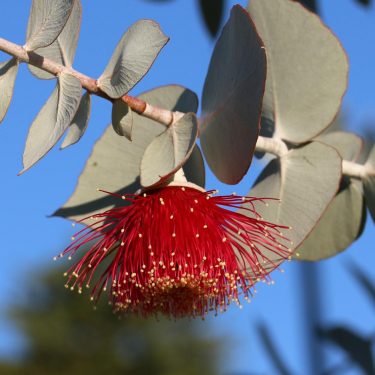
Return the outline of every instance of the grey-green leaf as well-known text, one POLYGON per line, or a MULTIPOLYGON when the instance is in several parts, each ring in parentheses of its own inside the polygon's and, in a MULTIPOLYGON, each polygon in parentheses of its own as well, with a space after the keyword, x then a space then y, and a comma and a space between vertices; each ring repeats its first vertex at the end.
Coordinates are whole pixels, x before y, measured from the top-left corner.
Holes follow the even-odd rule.
POLYGON ((368 159, 365 165, 367 170, 367 177, 363 180, 364 188, 364 192, 366 203, 371 215, 374 222, 375 222, 375 145, 374 145, 368 157, 368 159))
POLYGON ((125 136, 127 139, 132 140, 133 115, 133 113, 130 107, 120 99, 114 101, 112 108, 112 124, 113 128, 117 134, 121 136, 125 136))
POLYGON ((200 130, 201 146, 208 164, 216 176, 222 181, 229 184, 238 183, 246 173, 251 163, 259 130, 260 116, 266 76, 266 62, 265 51, 247 11, 238 5, 232 8, 230 17, 214 49, 204 87, 202 101, 203 118, 200 130))
POLYGON ((268 68, 266 88, 263 106, 263 117, 275 122, 275 137, 281 138, 294 143, 300 143, 308 141, 327 128, 334 118, 340 107, 342 99, 347 87, 348 61, 345 53, 339 41, 314 13, 309 11, 296 1, 288 0, 251 0, 248 6, 249 12, 266 47, 268 68))
POLYGON ((152 141, 146 149, 142 159, 140 172, 141 185, 145 187, 151 187, 163 183, 186 163, 192 152, 198 135, 198 127, 196 117, 194 113, 186 113, 183 117, 173 124, 169 126, 166 130, 152 141))
POLYGON ((34 51, 39 48, 47 47, 55 41, 64 27, 72 10, 75 0, 60 0, 56 1, 46 0, 33 0, 29 19, 25 49, 28 51, 34 51))
POLYGON ((340 131, 334 131, 336 132, 331 132, 318 136, 315 140, 325 143, 335 148, 339 153, 344 160, 352 161, 356 161, 360 155, 363 147, 363 141, 360 137, 355 134, 350 132, 340 131))
MULTIPOLYGON (((36 53, 57 63, 68 67, 72 66, 77 46, 81 23, 82 9, 80 0, 75 0, 71 13, 62 31, 56 40, 49 46, 35 50, 36 53)), ((32 73, 32 74, 41 79, 50 79, 55 78, 55 76, 32 65, 27 65, 32 73)))
MULTIPOLYGON (((299 257, 296 258, 302 260, 315 261, 331 257, 344 250, 352 243, 356 240, 361 233, 366 215, 363 196, 362 192, 363 188, 361 181, 344 177, 341 183, 340 189, 338 193, 331 202, 317 225, 298 249, 299 257)), ((316 138, 316 139, 333 147, 337 150, 343 159, 350 161, 355 161, 360 154, 363 144, 362 139, 354 134, 348 132, 338 131, 324 134, 316 138)))
MULTIPOLYGON (((290 151, 280 159, 275 159, 267 166, 258 179, 249 194, 251 196, 282 199, 280 203, 269 202, 268 207, 261 205, 256 207, 265 220, 275 223, 293 227, 284 233, 293 243, 292 248, 296 249, 314 228, 336 194, 339 186, 342 174, 341 169, 342 160, 336 150, 329 146, 319 142, 313 142, 303 147, 290 151)), ((269 255, 271 260, 280 261, 271 252, 269 255)))
POLYGON ((191 154, 191 155, 183 167, 184 172, 187 180, 195 183, 195 184, 204 188, 205 186, 205 169, 203 157, 200 149, 196 143, 191 154))
POLYGON ((362 191, 362 182, 353 179, 345 182, 338 194, 334 198, 318 223, 312 232, 302 244, 298 250, 299 256, 295 259, 315 261, 331 257, 346 249, 357 239, 362 230, 365 217, 365 209, 362 191))
MULTIPOLYGON (((81 219, 119 204, 125 204, 122 200, 115 199, 96 190, 97 186, 107 191, 123 193, 133 193, 141 188, 139 172, 141 160, 145 150, 152 140, 165 130, 165 126, 147 118, 134 114, 133 135, 132 143, 124 137, 119 137, 113 130, 110 125, 101 138, 97 141, 80 177, 75 191, 62 208, 56 211, 54 215, 77 220, 81 219)), ((141 95, 140 98, 155 106, 175 111, 188 112, 196 112, 198 104, 197 96, 191 91, 183 87, 170 85, 158 88, 141 95)), ((200 184, 200 181, 190 180, 195 183, 200 184)))
POLYGON ((67 131, 67 133, 61 146, 61 149, 63 149, 78 142, 81 138, 85 132, 87 128, 90 116, 91 110, 91 96, 87 91, 82 97, 79 106, 71 124, 70 125, 67 131))
POLYGON ((156 22, 149 20, 140 20, 131 26, 125 33, 118 44, 107 66, 98 81, 98 85, 106 94, 115 99, 119 98, 128 92, 148 71, 161 50, 170 38, 165 36, 156 22))
POLYGON ((8 61, 0 64, 0 123, 2 122, 6 114, 10 104, 13 94, 14 89, 14 85, 18 70, 18 59, 13 58, 8 61))
POLYGON ((80 101, 82 88, 79 80, 75 77, 66 73, 61 73, 58 80, 58 84, 55 88, 52 94, 35 119, 29 130, 23 157, 23 169, 20 173, 24 172, 32 166, 46 154, 57 142, 71 123, 77 111, 80 101))

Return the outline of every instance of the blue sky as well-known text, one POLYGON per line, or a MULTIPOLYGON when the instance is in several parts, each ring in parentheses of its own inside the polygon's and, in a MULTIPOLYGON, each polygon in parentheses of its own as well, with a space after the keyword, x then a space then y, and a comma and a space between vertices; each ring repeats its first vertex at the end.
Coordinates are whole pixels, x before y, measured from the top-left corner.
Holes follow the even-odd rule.
MULTIPOLYGON (((91 120, 87 132, 79 144, 63 151, 55 149, 33 168, 20 177, 15 176, 21 169, 22 154, 29 125, 52 91, 54 83, 36 80, 23 65, 17 78, 14 98, 6 118, 0 126, 0 163, 1 177, 0 192, 2 212, 0 231, 2 243, 0 249, 0 355, 8 356, 17 351, 20 341, 16 331, 4 318, 2 314, 7 305, 21 299, 27 285, 30 273, 52 265, 52 257, 67 244, 73 230, 69 222, 56 218, 49 220, 48 215, 65 202, 73 190, 78 177, 94 143, 110 121, 111 108, 109 103, 99 98, 94 98, 91 120)), ((172 83, 185 85, 200 95, 213 45, 204 29, 195 1, 169 1, 156 5, 151 2, 138 0, 97 2, 83 0, 83 23, 74 67, 88 75, 98 77, 104 68, 124 30, 131 24, 141 18, 150 18, 158 21, 164 31, 171 39, 149 73, 131 93, 136 94, 157 86, 172 83)), ((302 333, 308 315, 300 303, 306 287, 302 275, 307 271, 299 263, 285 265, 285 274, 274 274, 275 286, 259 287, 259 293, 250 305, 241 310, 234 307, 220 317, 209 319, 207 326, 207 336, 226 334, 227 358, 223 359, 223 373, 272 373, 272 367, 260 344, 255 327, 256 322, 263 320, 271 330, 287 361, 296 373, 303 373, 309 357, 306 339, 302 333)), ((323 0, 321 5, 323 18, 340 39, 349 56, 351 68, 348 93, 345 97, 343 107, 351 130, 360 134, 365 124, 375 123, 375 6, 366 11, 354 4, 354 0, 323 0)), ((373 223, 369 221, 363 236, 343 254, 316 266, 322 307, 321 320, 326 323, 343 322, 364 333, 375 330, 374 314, 366 297, 346 271, 346 263, 354 261, 375 280, 372 266, 375 262, 373 243, 375 231, 373 223)), ((6 1, 2 6, 0 17, 0 36, 21 44, 24 40, 30 1, 17 2, 6 1)), ((254 164, 245 180, 234 189, 239 193, 246 193, 262 166, 254 164)), ((222 193, 231 193, 234 188, 220 185, 210 173, 206 187, 219 188, 222 193)), ((329 364, 339 360, 343 357, 330 351, 329 364)), ((230 6, 236 3, 246 5, 246 1, 228 1, 227 18, 230 6)), ((1 52, 0 60, 7 58, 1 52)))

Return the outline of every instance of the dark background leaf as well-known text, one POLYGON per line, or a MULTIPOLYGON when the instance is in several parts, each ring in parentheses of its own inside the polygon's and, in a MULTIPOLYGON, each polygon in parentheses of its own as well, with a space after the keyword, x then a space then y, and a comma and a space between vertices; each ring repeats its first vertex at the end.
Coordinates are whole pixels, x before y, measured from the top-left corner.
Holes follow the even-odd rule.
POLYGON ((318 336, 323 340, 329 341, 339 347, 348 354, 348 355, 363 371, 367 375, 373 375, 375 372, 375 368, 372 356, 372 340, 362 336, 346 327, 340 326, 329 328, 318 328, 317 331, 318 336))
POLYGON ((216 36, 220 28, 223 19, 224 11, 226 3, 226 0, 198 0, 199 7, 207 29, 207 30, 213 38, 216 36))
POLYGON ((198 375, 202 374, 213 375, 217 373, 216 363, 219 353, 219 342, 205 337, 200 322, 183 320, 171 321, 163 318, 157 319, 145 319, 127 315, 122 316, 121 320, 117 319, 103 300, 93 312, 93 305, 89 302, 88 293, 79 294, 68 291, 64 287, 63 268, 39 272, 37 277, 30 277, 30 284, 26 287, 23 301, 17 300, 8 313, 25 337, 29 346, 17 362, 8 363, 1 358, 0 363, 0 373, 4 375, 19 374, 41 375, 54 374, 60 375, 67 374, 75 375, 82 374, 144 374, 163 375, 167 374, 190 375, 198 375))
POLYGON ((370 279, 358 266, 353 263, 349 263, 348 266, 349 271, 351 274, 367 293, 369 297, 374 305, 375 307, 375 285, 370 279))
POLYGON ((275 368, 278 372, 278 374, 285 375, 290 375, 293 373, 289 369, 281 355, 278 348, 273 341, 272 336, 267 327, 263 323, 257 324, 258 333, 265 348, 268 353, 269 357, 270 357, 275 368))
POLYGON ((319 8, 316 0, 299 0, 299 2, 309 9, 317 13, 319 12, 319 8))
POLYGON ((371 5, 372 1, 373 0, 355 0, 360 4, 366 6, 371 5))

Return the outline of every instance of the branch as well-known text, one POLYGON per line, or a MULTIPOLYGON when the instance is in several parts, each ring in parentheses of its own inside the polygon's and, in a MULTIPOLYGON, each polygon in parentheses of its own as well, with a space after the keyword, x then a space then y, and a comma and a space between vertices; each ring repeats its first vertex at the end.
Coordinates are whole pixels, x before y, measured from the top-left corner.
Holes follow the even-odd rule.
MULTIPOLYGON (((16 58, 21 62, 28 63, 54 75, 57 76, 63 72, 73 75, 81 82, 82 87, 92 94, 97 95, 112 102, 114 101, 98 87, 97 80, 79 72, 70 67, 66 67, 57 63, 34 52, 28 52, 21 46, 1 38, 0 39, 0 50, 9 54, 16 58)), ((177 121, 181 118, 183 114, 179 112, 175 112, 153 106, 141 99, 126 94, 120 98, 125 103, 136 113, 168 126, 177 121)), ((288 147, 282 140, 263 137, 259 135, 256 145, 256 151, 270 153, 279 157, 284 156, 288 151, 288 147)), ((343 174, 352 177, 360 179, 364 178, 367 174, 367 170, 364 166, 349 161, 343 160, 342 169, 343 174)))
MULTIPOLYGON (((21 46, 1 38, 0 39, 0 50, 9 54, 16 58, 21 62, 24 62, 39 68, 56 76, 57 76, 63 72, 73 75, 81 82, 82 87, 92 94, 97 95, 112 102, 114 101, 98 87, 97 80, 79 72, 70 67, 66 67, 57 63, 34 52, 28 52, 21 46)), ((141 115, 156 121, 166 126, 170 125, 179 119, 182 115, 178 112, 173 112, 168 110, 155 107, 138 98, 127 95, 125 95, 120 98, 126 104, 135 112, 141 115)))
MULTIPOLYGON (((282 157, 288 153, 288 148, 284 141, 280 139, 271 138, 259 136, 256 145, 256 151, 262 152, 269 153, 278 157, 282 157)), ((358 179, 362 179, 366 178, 369 174, 369 169, 364 165, 358 164, 354 162, 343 160, 342 163, 342 174, 346 176, 351 177, 358 179)))

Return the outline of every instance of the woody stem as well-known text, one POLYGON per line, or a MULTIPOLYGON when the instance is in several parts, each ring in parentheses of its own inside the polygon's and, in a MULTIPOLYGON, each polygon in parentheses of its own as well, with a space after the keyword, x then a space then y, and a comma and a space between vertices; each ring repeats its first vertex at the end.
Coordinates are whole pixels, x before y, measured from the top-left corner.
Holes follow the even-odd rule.
MULTIPOLYGON (((81 82, 82 87, 92 94, 96 95, 113 102, 114 100, 101 90, 96 79, 90 77, 77 71, 71 67, 64 66, 40 55, 34 52, 28 52, 21 46, 0 37, 0 50, 7 53, 15 58, 20 62, 24 62, 39 68, 53 75, 57 76, 63 72, 73 75, 81 82)), ((121 100, 129 106, 132 110, 140 115, 147 117, 167 126, 171 125, 179 116, 179 114, 174 112, 153 106, 138 98, 126 94, 121 97, 121 100)))
MULTIPOLYGON (((75 76, 80 82, 83 88, 92 94, 97 95, 112 102, 115 100, 109 97, 106 93, 102 91, 98 85, 97 80, 77 71, 71 67, 64 66, 55 62, 36 53, 26 51, 23 47, 0 37, 0 50, 14 57, 20 62, 24 62, 57 76, 63 72, 75 76)), ((164 125, 169 126, 180 118, 183 114, 179 112, 175 112, 161 108, 155 107, 139 98, 125 94, 120 99, 125 103, 135 112, 140 115, 147 117, 164 125)), ((287 145, 281 140, 259 136, 256 145, 256 151, 270 153, 279 157, 284 156, 288 151, 287 145)), ((365 166, 344 160, 342 166, 342 171, 344 175, 360 179, 366 177, 366 170, 365 166)))

